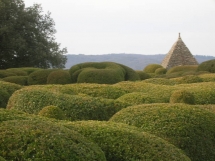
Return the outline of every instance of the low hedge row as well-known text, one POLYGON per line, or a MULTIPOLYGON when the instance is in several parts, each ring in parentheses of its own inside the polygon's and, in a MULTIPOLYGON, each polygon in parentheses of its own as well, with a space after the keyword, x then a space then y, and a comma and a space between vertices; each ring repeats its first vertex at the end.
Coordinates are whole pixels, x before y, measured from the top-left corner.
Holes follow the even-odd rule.
POLYGON ((155 73, 155 71, 159 68, 164 68, 159 64, 150 64, 148 65, 142 70, 146 73, 155 73))
POLYGON ((33 87, 27 87, 15 92, 10 98, 7 105, 7 109, 14 109, 22 111, 33 114, 38 114, 40 110, 46 106, 53 105, 59 107, 64 113, 66 119, 69 120, 107 120, 114 114, 118 111, 127 106, 126 104, 116 101, 112 99, 106 99, 102 98, 85 96, 73 95, 69 95, 50 91, 46 89, 39 88, 33 87))
POLYGON ((17 84, 25 86, 29 84, 27 83, 28 79, 28 76, 8 76, 10 77, 6 77, 2 79, 4 81, 17 84))
POLYGON ((139 129, 134 127, 123 124, 111 122, 91 121, 79 121, 75 122, 69 122, 62 124, 68 128, 77 131, 100 146, 102 150, 103 150, 108 161, 123 161, 146 160, 160 160, 167 161, 172 160, 177 161, 175 160, 182 161, 180 160, 186 161, 191 160, 187 156, 183 154, 183 152, 167 142, 157 137, 144 132, 140 132, 139 129))
POLYGON ((194 105, 176 104, 149 104, 147 105, 143 105, 133 106, 123 109, 114 115, 110 120, 115 122, 124 123, 135 126, 141 128, 144 132, 148 132, 155 135, 160 137, 168 141, 179 148, 183 150, 191 160, 195 161, 210 160, 215 160, 215 153, 214 149, 215 141, 215 114, 194 105))
POLYGON ((76 160, 85 161, 87 160, 92 161, 105 161, 106 159, 104 154, 100 147, 99 147, 94 143, 90 141, 75 131, 56 124, 51 122, 45 121, 31 117, 31 119, 27 117, 22 119, 23 115, 10 110, 0 110, 0 138, 1 142, 0 147, 0 155, 6 160, 51 160, 55 161, 64 160, 78 161, 76 160), (14 121, 14 117, 12 118, 13 115, 17 118, 14 121), (2 122, 2 117, 6 118, 2 122), (10 116, 11 120, 7 117, 5 116, 10 116))

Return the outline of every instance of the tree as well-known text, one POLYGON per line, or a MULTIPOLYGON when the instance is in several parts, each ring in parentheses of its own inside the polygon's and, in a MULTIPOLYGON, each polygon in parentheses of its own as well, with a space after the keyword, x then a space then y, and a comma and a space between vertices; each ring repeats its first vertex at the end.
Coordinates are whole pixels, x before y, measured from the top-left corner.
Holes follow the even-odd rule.
POLYGON ((54 34, 56 33, 55 27, 54 29, 55 24, 53 20, 50 16, 51 13, 43 14, 42 7, 38 4, 34 4, 33 6, 26 8, 23 0, 0 0, 0 69, 3 69, 19 67, 28 67, 51 68, 63 68, 65 64, 67 59, 64 54, 68 52, 66 48, 60 49, 60 44, 55 42, 55 38, 54 34))

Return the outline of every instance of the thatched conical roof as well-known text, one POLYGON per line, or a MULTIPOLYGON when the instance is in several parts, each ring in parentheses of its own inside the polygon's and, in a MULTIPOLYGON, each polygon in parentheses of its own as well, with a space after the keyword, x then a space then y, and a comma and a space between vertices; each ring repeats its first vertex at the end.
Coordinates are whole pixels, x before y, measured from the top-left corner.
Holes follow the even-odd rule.
POLYGON ((161 65, 165 68, 167 69, 171 68, 175 66, 188 65, 198 65, 198 63, 184 43, 181 38, 180 33, 179 34, 178 40, 174 43, 172 47, 166 56, 163 60, 161 65))

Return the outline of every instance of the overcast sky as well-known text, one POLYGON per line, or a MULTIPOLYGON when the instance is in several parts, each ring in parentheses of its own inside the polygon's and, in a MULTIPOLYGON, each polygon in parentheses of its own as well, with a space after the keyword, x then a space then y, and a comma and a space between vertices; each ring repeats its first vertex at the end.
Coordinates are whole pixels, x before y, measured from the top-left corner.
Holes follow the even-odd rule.
POLYGON ((181 38, 190 50, 193 55, 210 55, 215 56, 215 0, 59 0, 24 0, 26 7, 31 6, 35 3, 43 5, 42 6, 44 13, 51 12, 51 16, 54 20, 56 24, 55 27, 57 31, 56 35, 56 42, 61 43, 61 47, 67 47, 69 54, 93 54, 126 53, 131 53, 148 55, 157 54, 167 54, 175 41, 177 40, 179 31, 181 34, 181 38))

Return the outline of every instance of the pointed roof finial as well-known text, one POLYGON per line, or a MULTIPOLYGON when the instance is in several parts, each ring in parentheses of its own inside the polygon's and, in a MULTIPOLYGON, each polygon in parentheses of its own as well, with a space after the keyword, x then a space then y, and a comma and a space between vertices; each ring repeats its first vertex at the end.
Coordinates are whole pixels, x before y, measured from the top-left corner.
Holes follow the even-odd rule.
POLYGON ((180 32, 179 35, 179 40, 181 37, 180 36, 180 32))

